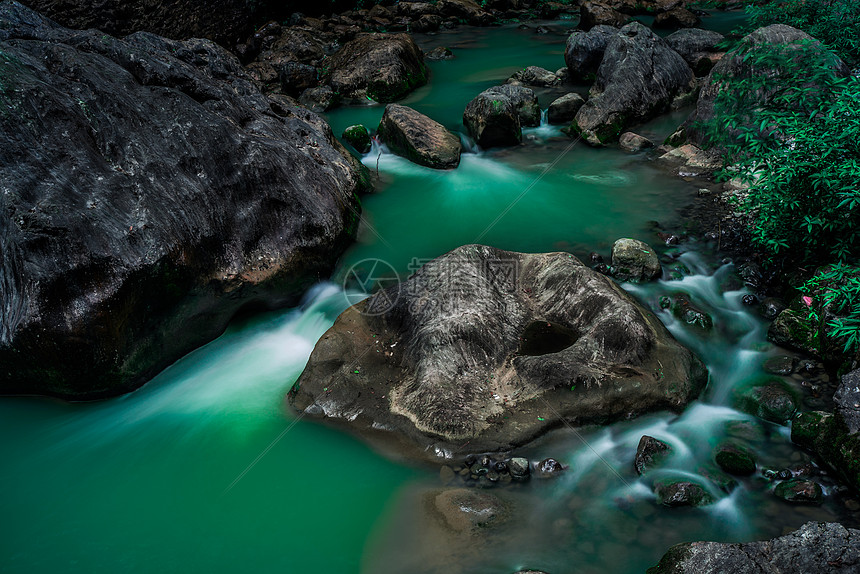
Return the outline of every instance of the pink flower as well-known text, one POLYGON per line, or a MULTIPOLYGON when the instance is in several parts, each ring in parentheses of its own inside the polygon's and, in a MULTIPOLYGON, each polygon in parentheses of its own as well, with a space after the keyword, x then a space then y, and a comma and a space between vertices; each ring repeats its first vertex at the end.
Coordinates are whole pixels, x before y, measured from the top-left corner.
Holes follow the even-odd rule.
POLYGON ((807 307, 811 307, 813 301, 811 296, 802 296, 802 298, 801 298, 803 302, 807 307))

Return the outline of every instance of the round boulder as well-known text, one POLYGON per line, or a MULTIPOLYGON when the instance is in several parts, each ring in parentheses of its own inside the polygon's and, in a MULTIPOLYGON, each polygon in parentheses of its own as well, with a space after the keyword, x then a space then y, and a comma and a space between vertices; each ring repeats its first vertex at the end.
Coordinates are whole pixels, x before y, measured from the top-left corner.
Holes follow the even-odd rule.
POLYGON ((611 38, 618 34, 618 29, 608 25, 598 25, 587 31, 575 31, 569 35, 566 43, 565 56, 565 62, 571 78, 575 80, 586 80, 595 76, 611 38))
POLYGON ((522 132, 519 114, 512 100, 505 93, 487 91, 483 92, 469 102, 464 112, 463 121, 469 133, 481 147, 487 148, 492 147, 518 145, 522 140, 522 132))
POLYGON ((662 269, 656 253, 649 245, 639 240, 628 238, 617 239, 612 248, 611 261, 614 276, 622 281, 645 282, 658 278, 662 274, 662 269))
POLYGON ((578 111, 585 102, 584 98, 576 93, 568 93, 554 100, 549 106, 547 114, 547 121, 551 124, 563 124, 571 122, 578 111))

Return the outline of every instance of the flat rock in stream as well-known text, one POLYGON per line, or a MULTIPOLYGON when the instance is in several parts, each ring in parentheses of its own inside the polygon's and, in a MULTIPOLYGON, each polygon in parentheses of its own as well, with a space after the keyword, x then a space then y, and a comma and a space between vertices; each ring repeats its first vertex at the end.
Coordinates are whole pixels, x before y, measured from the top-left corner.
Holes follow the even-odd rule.
POLYGON ((760 574, 764 572, 787 574, 854 574, 860 570, 860 530, 846 528, 838 523, 810 522, 790 534, 769 540, 745 543, 690 542, 673 546, 663 557, 657 566, 648 569, 648 574, 723 574, 729 572, 733 574, 760 574))
POLYGON ((439 123, 409 107, 396 104, 388 104, 378 127, 378 132, 384 142, 396 153, 418 164, 437 169, 451 169, 459 166, 461 147, 460 139, 439 123))
POLYGON ((296 410, 355 429, 369 439, 394 447, 402 454, 422 458, 448 456, 466 442, 473 451, 498 452, 524 444, 559 424, 606 424, 655 410, 680 410, 702 390, 708 376, 702 363, 672 337, 660 321, 612 280, 592 270, 568 253, 521 254, 470 244, 428 263, 407 281, 391 287, 346 310, 318 342, 305 369, 288 396, 296 410))
POLYGON ((15 2, 0 2, 0 299, 0 393, 46 394, 79 399, 114 395, 137 388, 179 357, 218 336, 238 310, 294 305, 305 290, 330 272, 336 260, 356 233, 359 204, 355 193, 362 190, 362 168, 340 145, 323 119, 283 98, 268 98, 259 92, 234 56, 207 40, 172 41, 142 31, 118 40, 95 30, 75 31, 63 28, 15 2))

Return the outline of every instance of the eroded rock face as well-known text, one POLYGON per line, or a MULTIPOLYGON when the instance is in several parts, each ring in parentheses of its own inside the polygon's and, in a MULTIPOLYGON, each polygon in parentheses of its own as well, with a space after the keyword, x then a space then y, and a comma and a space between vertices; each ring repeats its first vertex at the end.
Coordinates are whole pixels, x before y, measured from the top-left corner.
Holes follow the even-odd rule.
MULTIPOLYGON (((717 96, 725 87, 726 78, 734 78, 740 80, 756 76, 772 77, 780 74, 779 70, 767 66, 755 65, 754 58, 744 59, 745 52, 759 47, 771 45, 809 53, 823 53, 823 48, 819 42, 804 32, 783 24, 775 24, 757 30, 742 39, 739 44, 744 50, 731 52, 720 59, 710 72, 697 100, 696 108, 684 124, 687 140, 701 147, 707 147, 710 143, 705 133, 697 125, 713 120, 715 114, 714 107, 717 96)), ((850 73, 847 67, 837 56, 832 56, 832 68, 837 76, 844 77, 850 73)), ((778 87, 774 81, 774 89, 766 92, 762 92, 760 96, 762 102, 770 101, 778 87)))
POLYGON ((402 440, 401 452, 419 457, 443 456, 468 440, 470 449, 495 452, 526 443, 564 420, 569 424, 607 423, 657 409, 680 409, 700 392, 707 378, 702 363, 674 340, 659 320, 611 280, 590 269, 567 253, 522 254, 469 244, 431 262, 404 283, 381 292, 344 312, 318 343, 305 370, 290 393, 290 401, 300 412, 348 425, 374 440, 402 440))
POLYGON ((393 34, 375 33, 361 35, 346 44, 330 58, 327 79, 333 90, 343 97, 362 100, 368 97, 378 102, 387 103, 401 98, 416 88, 425 84, 427 80, 422 52, 409 34, 393 34))
POLYGON ((757 574, 763 572, 778 572, 782 574, 847 574, 857 572, 860 567, 860 530, 848 529, 837 523, 823 523, 809 522, 793 533, 770 540, 743 544, 733 543, 701 542, 684 543, 672 547, 655 567, 649 569, 647 574, 720 574, 728 572, 739 574, 757 574))
POLYGON ((396 153, 418 164, 437 169, 451 169, 457 167, 460 160, 461 144, 458 137, 430 118, 406 106, 395 104, 388 104, 379 125, 378 132, 386 144, 396 153))
POLYGON ((319 117, 282 99, 268 99, 257 90, 234 57, 208 40, 174 41, 140 32, 120 40, 96 31, 77 32, 63 28, 14 2, 1 2, 0 7, 0 67, 3 86, 0 120, 0 371, 0 391, 79 398, 113 395, 136 388, 182 355, 219 335, 232 316, 244 306, 272 307, 291 304, 320 276, 326 276, 356 231, 359 205, 354 193, 361 190, 363 173, 319 117))
POLYGON ((573 133, 581 133, 589 144, 601 145, 618 138, 624 127, 649 119, 671 108, 676 97, 693 89, 693 73, 682 57, 646 27, 635 22, 626 26, 610 40, 597 73, 597 77, 588 101, 579 111, 571 127, 573 133))
POLYGON ((584 80, 595 75, 602 61, 606 49, 610 41, 618 32, 617 28, 607 25, 597 25, 586 31, 575 31, 567 38, 565 53, 565 62, 569 71, 571 78, 578 80, 584 80))

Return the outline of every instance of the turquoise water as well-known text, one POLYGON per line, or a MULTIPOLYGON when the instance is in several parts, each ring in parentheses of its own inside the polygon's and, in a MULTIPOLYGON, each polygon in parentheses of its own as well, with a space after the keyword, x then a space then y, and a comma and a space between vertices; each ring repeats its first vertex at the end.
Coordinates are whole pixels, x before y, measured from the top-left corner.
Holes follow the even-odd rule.
MULTIPOLYGON (((467 152, 458 170, 436 173, 375 148, 364 160, 378 178, 378 193, 363 198, 364 218, 358 241, 344 256, 332 282, 315 287, 300 308, 269 314, 237 324, 219 339, 184 358, 136 393, 94 404, 69 404, 30 398, 0 398, 0 514, 4 521, 0 545, 0 571, 14 573, 53 572, 235 572, 239 570, 341 573, 427 572, 504 573, 526 566, 554 572, 641 572, 674 543, 694 539, 745 540, 774 535, 811 519, 857 521, 844 513, 832 488, 823 507, 791 507, 774 500, 763 477, 745 479, 729 494, 706 476, 712 447, 741 423, 747 443, 759 453, 762 463, 780 468, 807 460, 788 440, 786 428, 760 422, 729 407, 732 388, 760 372, 763 359, 781 352, 765 343, 764 324, 739 303, 742 292, 723 290, 734 269, 711 264, 706 245, 682 255, 691 273, 683 280, 630 289, 655 311, 658 296, 682 289, 715 317, 715 333, 705 338, 661 314, 676 336, 699 353, 712 371, 710 391, 683 415, 657 414, 609 427, 556 431, 522 451, 535 459, 552 455, 572 467, 563 478, 495 492, 511 506, 510 520, 475 537, 451 536, 426 511, 426 493, 440 487, 436 469, 418 468, 384 458, 348 434, 297 419, 284 405, 284 396, 304 366, 314 344, 350 301, 340 282, 350 267, 366 258, 381 258, 401 273, 422 260, 474 241, 525 251, 567 250, 582 256, 595 249, 607 255, 610 244, 621 235, 656 241, 650 219, 670 228, 677 223, 676 209, 691 202, 700 184, 668 176, 644 156, 574 145, 554 127, 526 130, 525 144, 514 149, 467 152), (718 504, 703 509, 665 509, 655 504, 649 484, 634 475, 631 461, 640 435, 647 432, 672 444, 677 453, 660 472, 670 476, 696 476, 712 490, 718 504)), ((448 33, 420 39, 427 46, 445 43, 457 52, 456 61, 431 63, 432 82, 405 101, 459 133, 463 106, 477 93, 525 65, 562 66, 563 34, 541 35, 510 28, 448 33)), ((376 126, 382 107, 340 109, 329 116, 336 132, 355 122, 376 126)), ((636 129, 660 140, 683 119, 683 112, 636 129)), ((557 94, 540 93, 543 106, 557 94)))

